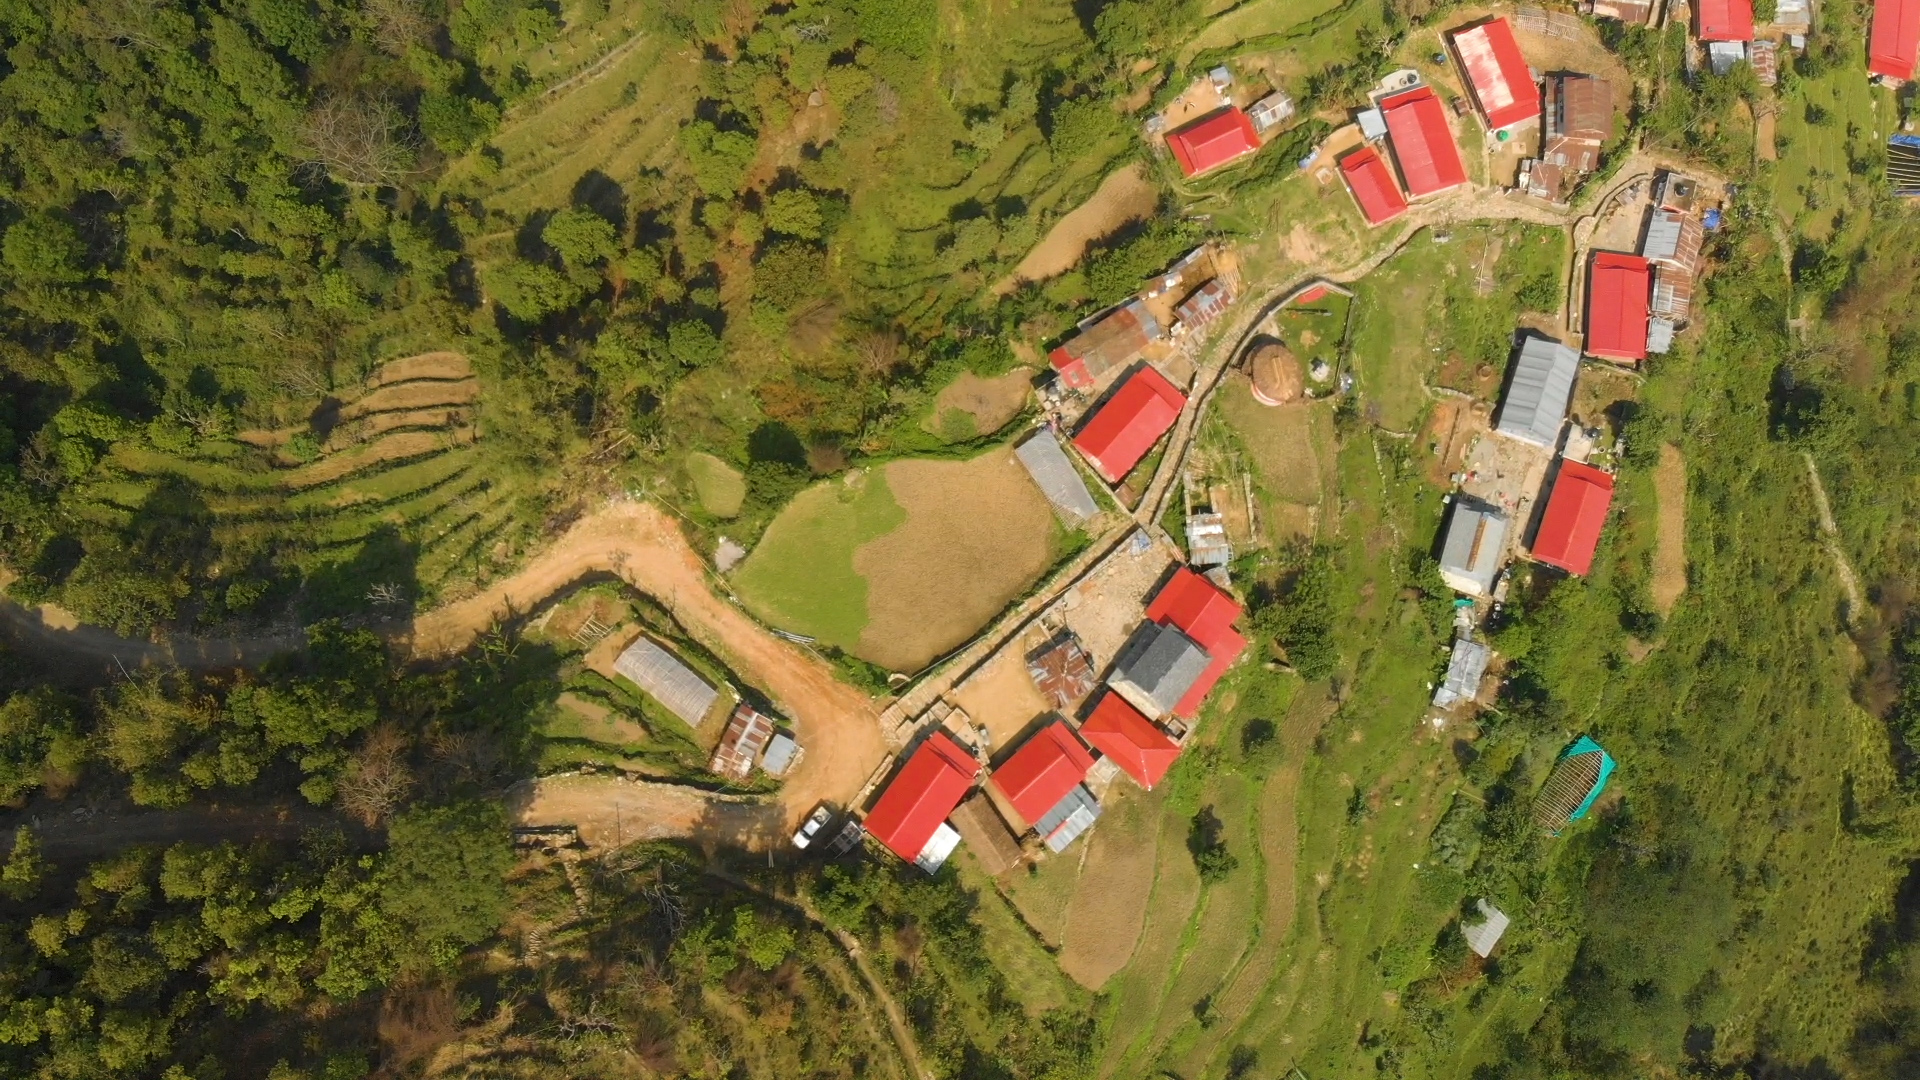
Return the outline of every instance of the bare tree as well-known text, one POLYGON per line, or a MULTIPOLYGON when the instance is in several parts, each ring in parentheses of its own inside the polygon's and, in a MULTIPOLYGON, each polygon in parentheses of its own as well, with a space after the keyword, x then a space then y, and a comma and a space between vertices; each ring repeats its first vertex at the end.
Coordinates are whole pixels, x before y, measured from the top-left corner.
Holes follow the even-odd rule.
POLYGON ((404 116, 391 102, 381 98, 353 96, 324 98, 310 110, 302 124, 300 143, 308 164, 321 166, 343 183, 351 185, 390 185, 399 182, 413 166, 417 147, 415 138, 406 130, 404 116))
POLYGON ((371 584, 366 595, 368 601, 378 606, 391 606, 404 603, 407 598, 404 587, 398 583, 389 582, 371 584))
POLYGON ((854 351, 865 373, 874 376, 888 375, 903 359, 904 352, 902 336, 896 331, 889 329, 875 329, 860 335, 854 343, 854 351))
POLYGON ((374 728, 350 761, 338 785, 339 798, 342 808, 358 817, 371 828, 397 808, 414 786, 414 777, 406 762, 410 741, 405 733, 391 723, 374 728))
POLYGON ((368 0, 363 9, 371 24, 371 37, 374 44, 383 51, 395 56, 404 57, 411 47, 425 43, 435 24, 427 15, 422 0, 368 0))

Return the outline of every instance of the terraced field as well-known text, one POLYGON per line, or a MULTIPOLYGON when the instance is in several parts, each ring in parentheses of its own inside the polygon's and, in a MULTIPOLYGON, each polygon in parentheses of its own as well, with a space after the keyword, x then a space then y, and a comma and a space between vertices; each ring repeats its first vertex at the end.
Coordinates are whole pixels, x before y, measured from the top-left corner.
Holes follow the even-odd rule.
POLYGON ((312 427, 242 433, 238 443, 199 451, 191 458, 124 444, 112 455, 120 477, 95 485, 78 505, 101 522, 127 527, 162 484, 185 485, 204 507, 209 526, 225 551, 278 549, 290 532, 300 539, 292 560, 310 580, 353 565, 400 588, 404 600, 417 603, 446 597, 473 581, 483 581, 513 556, 527 528, 512 521, 517 486, 489 467, 481 440, 480 387, 466 358, 452 353, 429 353, 387 362, 352 393, 322 402, 312 427))

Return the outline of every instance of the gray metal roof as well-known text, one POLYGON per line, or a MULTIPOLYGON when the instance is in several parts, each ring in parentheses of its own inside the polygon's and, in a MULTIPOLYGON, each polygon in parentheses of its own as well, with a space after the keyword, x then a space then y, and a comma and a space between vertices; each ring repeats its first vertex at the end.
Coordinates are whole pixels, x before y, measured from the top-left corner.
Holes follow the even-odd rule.
POLYGON ((1495 429, 1500 433, 1551 450, 1555 447, 1568 410, 1579 365, 1579 351, 1547 338, 1530 335, 1524 339, 1514 360, 1513 374, 1495 429))
POLYGON ((1155 716, 1170 712, 1210 665, 1211 658, 1200 646, 1176 628, 1148 623, 1138 630, 1123 649, 1115 665, 1115 684, 1124 683, 1138 692, 1155 716))
POLYGON ((1649 260, 1671 258, 1677 253, 1680 243, 1682 216, 1676 213, 1654 210, 1648 224, 1641 254, 1649 260))
POLYGON ((1101 807, 1084 785, 1077 785, 1035 824, 1035 830, 1045 841, 1048 848, 1056 853, 1063 850, 1095 823, 1101 812, 1101 807))
POLYGON ((634 683, 690 726, 698 726, 720 693, 675 656, 643 635, 619 655, 614 663, 616 672, 634 683))
POLYGON ((1476 954, 1484 958, 1489 956, 1511 923, 1509 917, 1482 897, 1476 901, 1478 909, 1483 921, 1470 925, 1463 921, 1461 931, 1469 946, 1476 954))
POLYGON ((1660 355, 1671 351, 1676 329, 1675 323, 1668 319, 1656 317, 1649 320, 1647 351, 1651 354, 1660 355))
POLYGON ((1444 682, 1436 689, 1432 702, 1435 707, 1446 709, 1461 701, 1470 700, 1477 696, 1480 684, 1493 652, 1488 646, 1465 637, 1456 638, 1444 682))
POLYGON ((791 767, 798 753, 798 744, 786 733, 777 733, 770 740, 759 765, 768 775, 781 776, 791 767))
POLYGON ((1509 521, 1508 517, 1498 509, 1477 499, 1462 496, 1455 499, 1446 532, 1440 562, 1442 575, 1450 585, 1459 591, 1483 596, 1491 586, 1501 564, 1509 521))
POLYGON ((1051 428, 1041 428, 1036 434, 1018 447, 1014 453, 1059 514, 1073 524, 1079 524, 1095 515, 1099 510, 1081 475, 1064 452, 1051 428))

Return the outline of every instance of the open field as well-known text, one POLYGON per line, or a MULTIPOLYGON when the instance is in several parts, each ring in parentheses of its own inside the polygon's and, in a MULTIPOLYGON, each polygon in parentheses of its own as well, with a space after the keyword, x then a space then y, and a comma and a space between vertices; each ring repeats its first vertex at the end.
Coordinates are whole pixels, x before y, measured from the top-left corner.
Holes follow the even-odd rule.
POLYGON ((708 513, 720 518, 731 518, 739 514, 747 493, 744 476, 736 469, 715 455, 697 451, 688 456, 686 466, 701 505, 708 513))
POLYGON ((1107 237, 1129 223, 1149 217, 1157 208, 1160 192, 1137 161, 1108 174, 1089 199, 1060 218, 1037 245, 1021 261, 1010 276, 995 286, 998 293, 1010 292, 1022 281, 1044 281, 1076 266, 1088 245, 1107 237))
POLYGON ((1067 912, 1063 946, 1059 959, 1061 969, 1082 985, 1096 991, 1128 963, 1144 926, 1154 884, 1153 870, 1157 852, 1155 819, 1158 803, 1137 792, 1115 789, 1103 816, 1081 852, 1068 851, 1068 857, 1084 856, 1073 898, 1067 912))
POLYGON ((826 481, 805 490, 778 515, 733 577, 734 586, 752 611, 784 628, 811 636, 849 651, 857 647, 869 622, 867 581, 854 566, 854 554, 862 545, 903 525, 907 516, 892 493, 884 469, 850 472, 845 478, 826 481))
POLYGON ((1315 535, 1325 494, 1331 479, 1332 432, 1329 405, 1303 402, 1277 407, 1267 406, 1253 399, 1246 379, 1236 376, 1214 397, 1215 423, 1228 429, 1227 444, 1246 455, 1232 454, 1232 460, 1251 471, 1259 501, 1260 530, 1269 541, 1277 543, 1315 535))

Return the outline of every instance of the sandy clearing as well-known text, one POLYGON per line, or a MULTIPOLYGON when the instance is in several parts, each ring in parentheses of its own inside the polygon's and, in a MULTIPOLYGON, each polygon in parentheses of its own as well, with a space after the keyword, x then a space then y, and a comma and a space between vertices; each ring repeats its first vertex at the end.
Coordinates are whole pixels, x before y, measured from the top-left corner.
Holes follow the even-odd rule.
POLYGON ((748 850, 768 850, 787 835, 787 825, 779 803, 724 800, 700 789, 596 774, 568 774, 521 783, 508 793, 508 806, 516 826, 574 825, 589 848, 608 848, 641 841, 689 836, 748 850))
POLYGON ((417 380, 405 382, 391 382, 348 404, 339 411, 338 422, 345 423, 375 413, 469 404, 478 398, 480 390, 478 380, 468 377, 456 380, 417 380))
POLYGON ((952 692, 952 699, 977 723, 987 727, 994 748, 998 749, 1025 730, 1035 719, 1051 710, 1050 703, 1038 691, 1026 669, 1023 653, 1035 643, 1023 638, 1012 647, 1004 649, 987 665, 952 692))
POLYGON ((973 418, 976 431, 983 434, 998 431, 1020 414, 1032 392, 1033 369, 1018 367, 1000 376, 985 378, 968 371, 942 390, 936 398, 928 426, 933 433, 940 434, 940 420, 951 410, 960 410, 973 418))
POLYGON ((1044 572, 1052 560, 1053 510, 1007 448, 966 461, 902 460, 886 465, 886 483, 907 516, 904 524, 858 548, 853 567, 868 583, 868 621, 861 638, 860 654, 890 670, 911 672, 966 641, 1044 572))
POLYGON ((1687 585, 1684 539, 1686 478, 1684 458, 1677 447, 1667 443, 1661 447, 1660 460, 1654 474, 1657 503, 1657 531, 1651 592, 1654 603, 1663 616, 1669 613, 1687 585))
POLYGON ((1065 272, 1079 261, 1088 245, 1106 237, 1129 222, 1149 218, 1158 206, 1159 192, 1138 161, 1110 173, 1087 201, 1061 218, 1015 268, 1014 272, 995 286, 995 292, 1003 295, 1013 291, 1022 281, 1041 281, 1065 272))
POLYGON ((1059 958, 1062 970, 1085 987, 1097 991, 1129 961, 1144 927, 1154 881, 1154 866, 1161 832, 1146 800, 1129 791, 1106 814, 1091 835, 1079 883, 1069 908, 1063 945, 1059 958))
POLYGON ((291 489, 300 490, 331 482, 380 463, 425 456, 472 440, 470 428, 467 432, 406 432, 388 435, 352 450, 328 456, 310 465, 293 470, 286 474, 285 485, 291 489))
MULTIPOLYGON (((790 825, 795 825, 821 800, 847 805, 886 753, 874 702, 838 679, 822 659, 776 637, 711 590, 703 562, 668 515, 650 504, 615 501, 582 519, 516 573, 472 597, 422 615, 412 625, 411 646, 418 657, 443 657, 459 651, 503 618, 534 610, 541 602, 596 572, 612 572, 666 606, 686 631, 728 662, 742 677, 768 694, 782 714, 792 719, 807 753, 782 788, 780 801, 790 825)), ((537 800, 532 805, 549 807, 573 804, 537 800)))

